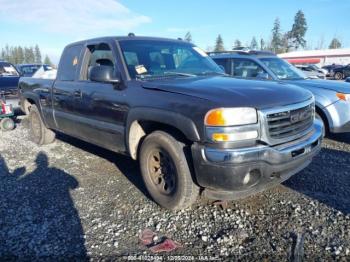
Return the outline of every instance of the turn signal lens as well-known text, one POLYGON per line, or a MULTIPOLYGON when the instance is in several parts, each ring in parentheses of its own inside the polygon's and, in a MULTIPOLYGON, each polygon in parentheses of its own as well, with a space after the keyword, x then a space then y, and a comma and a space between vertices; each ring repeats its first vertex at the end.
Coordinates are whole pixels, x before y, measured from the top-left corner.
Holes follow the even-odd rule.
POLYGON ((211 110, 206 114, 205 119, 205 125, 210 126, 233 126, 251 124, 257 123, 257 113, 256 109, 243 107, 244 108, 219 108, 211 110))
POLYGON ((233 133, 229 134, 221 133, 213 133, 212 136, 212 140, 216 142, 228 142, 239 141, 243 140, 256 139, 258 136, 258 131, 254 130, 255 131, 248 131, 233 133))
POLYGON ((335 95, 340 99, 344 101, 349 101, 350 103, 350 94, 338 93, 335 95))

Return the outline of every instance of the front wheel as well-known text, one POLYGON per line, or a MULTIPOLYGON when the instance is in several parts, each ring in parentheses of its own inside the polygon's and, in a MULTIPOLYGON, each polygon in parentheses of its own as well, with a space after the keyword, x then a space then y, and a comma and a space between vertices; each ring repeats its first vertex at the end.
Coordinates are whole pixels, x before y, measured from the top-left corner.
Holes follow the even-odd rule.
POLYGON ((178 141, 172 136, 162 131, 155 131, 146 137, 141 146, 140 153, 140 166, 143 179, 147 189, 153 200, 163 207, 173 210, 186 208, 192 204, 196 199, 198 195, 199 189, 193 181, 188 163, 184 152, 185 146, 184 144, 178 141))

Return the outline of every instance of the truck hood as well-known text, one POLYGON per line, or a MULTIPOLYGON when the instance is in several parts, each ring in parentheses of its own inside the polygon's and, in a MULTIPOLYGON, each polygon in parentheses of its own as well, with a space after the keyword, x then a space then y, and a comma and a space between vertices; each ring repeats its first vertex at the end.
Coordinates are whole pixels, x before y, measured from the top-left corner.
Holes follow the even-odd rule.
POLYGON ((337 92, 346 93, 350 94, 350 86, 348 83, 329 80, 310 80, 307 79, 303 80, 286 80, 282 82, 286 82, 290 84, 296 85, 300 87, 307 88, 318 88, 332 90, 337 92))
POLYGON ((142 83, 143 88, 182 94, 191 96, 214 102, 221 106, 250 107, 261 109, 287 105, 302 102, 311 98, 312 94, 307 90, 283 83, 279 83, 268 81, 253 81, 241 80, 228 77, 218 76, 213 77, 201 77, 167 80, 151 81, 142 83))

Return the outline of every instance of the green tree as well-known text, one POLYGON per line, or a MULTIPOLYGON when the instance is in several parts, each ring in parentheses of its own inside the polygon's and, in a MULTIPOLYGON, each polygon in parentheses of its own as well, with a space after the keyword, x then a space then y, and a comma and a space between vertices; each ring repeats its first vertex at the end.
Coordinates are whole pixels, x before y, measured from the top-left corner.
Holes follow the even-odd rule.
POLYGON ((41 64, 42 62, 42 58, 40 49, 38 45, 36 45, 34 51, 35 59, 35 63, 41 64))
POLYGON ((255 50, 259 49, 258 48, 258 44, 257 41, 255 37, 253 37, 250 44, 250 49, 255 50))
POLYGON ((226 51, 225 50, 223 40, 220 34, 219 34, 216 39, 214 50, 216 52, 226 51))
POLYGON ((44 59, 44 64, 53 65, 48 55, 46 55, 44 59))
POLYGON ((341 42, 338 38, 334 37, 331 42, 329 46, 329 49, 338 49, 342 47, 342 43, 341 42))
POLYGON ((289 34, 290 39, 292 40, 293 46, 297 49, 301 48, 299 47, 305 48, 306 44, 305 36, 307 29, 307 24, 306 19, 304 14, 300 9, 296 14, 294 19, 294 23, 292 27, 292 29, 289 34))
POLYGON ((260 50, 265 50, 265 42, 263 38, 261 38, 260 41, 260 50))
POLYGON ((192 42, 192 36, 190 32, 187 32, 185 36, 185 41, 190 42, 192 42))
POLYGON ((20 46, 18 46, 18 58, 19 62, 18 62, 19 64, 24 63, 24 52, 22 47, 20 46))
POLYGON ((272 30, 272 34, 271 47, 272 51, 276 53, 280 53, 282 49, 282 36, 280 22, 279 18, 276 18, 274 22, 274 25, 272 30))
POLYGON ((241 47, 242 47, 242 42, 238 39, 237 38, 234 42, 233 50, 235 50, 241 47))

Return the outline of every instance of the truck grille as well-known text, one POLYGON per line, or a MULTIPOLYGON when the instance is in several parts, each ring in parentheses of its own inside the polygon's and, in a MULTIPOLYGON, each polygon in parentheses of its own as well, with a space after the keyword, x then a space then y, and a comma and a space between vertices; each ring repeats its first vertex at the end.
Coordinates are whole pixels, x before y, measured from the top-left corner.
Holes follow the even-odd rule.
POLYGON ((297 135, 307 130, 313 125, 314 117, 314 102, 304 107, 287 111, 283 111, 281 112, 268 114, 266 117, 268 126, 268 136, 273 139, 282 139, 288 137, 297 135))

